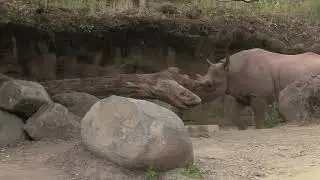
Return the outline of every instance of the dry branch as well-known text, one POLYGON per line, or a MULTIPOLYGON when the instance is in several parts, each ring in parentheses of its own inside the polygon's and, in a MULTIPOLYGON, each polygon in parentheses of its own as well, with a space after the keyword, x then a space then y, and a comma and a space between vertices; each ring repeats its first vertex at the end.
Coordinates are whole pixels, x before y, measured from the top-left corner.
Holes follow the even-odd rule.
POLYGON ((200 97, 192 92, 192 90, 196 90, 200 87, 198 82, 191 79, 186 75, 180 74, 177 68, 170 68, 168 69, 157 73, 149 74, 119 74, 118 76, 108 77, 101 77, 70 79, 59 80, 40 82, 51 95, 71 91, 85 92, 101 98, 107 97, 113 94, 116 95, 120 95, 128 97, 141 98, 152 98, 161 100, 182 109, 186 109, 201 103, 200 97))

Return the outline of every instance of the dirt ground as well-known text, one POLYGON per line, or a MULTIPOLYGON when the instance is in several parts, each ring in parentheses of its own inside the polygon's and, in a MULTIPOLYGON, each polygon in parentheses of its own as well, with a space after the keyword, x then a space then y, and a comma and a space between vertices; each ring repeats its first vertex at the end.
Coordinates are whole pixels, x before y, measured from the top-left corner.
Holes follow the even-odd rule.
MULTIPOLYGON (((222 130, 216 133, 214 137, 210 138, 192 138, 195 152, 196 164, 203 172, 204 179, 227 180, 245 180, 250 179, 273 180, 315 180, 320 178, 320 142, 319 138, 320 134, 320 125, 307 126, 299 127, 291 125, 287 125, 271 129, 257 130, 252 129, 244 131, 232 130, 222 130)), ((44 142, 26 142, 16 147, 8 148, 2 148, 0 154, 0 179, 13 180, 45 180, 90 179, 94 180, 103 179, 145 179, 141 174, 131 172, 119 168, 107 162, 103 162, 81 148, 78 141, 69 142, 59 141, 54 141, 44 142)))

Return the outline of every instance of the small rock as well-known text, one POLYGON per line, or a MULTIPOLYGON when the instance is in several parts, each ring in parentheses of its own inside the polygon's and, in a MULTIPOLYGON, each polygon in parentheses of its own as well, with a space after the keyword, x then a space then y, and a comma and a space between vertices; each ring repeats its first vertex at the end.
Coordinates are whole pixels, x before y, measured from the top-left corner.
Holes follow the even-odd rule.
MULTIPOLYGON (((15 115, 5 111, 1 110, 0 111, 0 146, 3 146, 12 145, 19 141, 24 140, 26 139, 26 135, 24 132, 23 126, 24 126, 23 120, 15 115)), ((1 149, 1 152, 4 152, 5 150, 6 149, 1 149)))
POLYGON ((260 172, 255 172, 251 175, 257 177, 265 177, 268 176, 264 173, 260 172))
POLYGON ((60 104, 56 103, 46 104, 40 107, 40 109, 31 117, 27 121, 24 127, 25 130, 33 140, 38 140, 50 138, 51 139, 68 139, 73 138, 80 137, 80 118, 72 113, 68 111, 68 109, 60 104))
POLYGON ((21 80, 11 80, 3 83, 0 88, 0 108, 7 110, 16 114, 24 118, 28 118, 38 110, 43 104, 47 104, 52 102, 49 96, 43 86, 36 82, 21 80))
POLYGON ((199 137, 203 137, 208 138, 213 136, 214 134, 215 133, 219 131, 219 126, 217 125, 190 125, 186 126, 187 129, 190 137, 195 137, 193 138, 199 137))
POLYGON ((145 170, 150 167, 152 167, 159 171, 163 171, 185 166, 193 161, 193 150, 192 143, 189 137, 182 121, 176 114, 167 109, 148 101, 122 97, 114 95, 101 100, 94 104, 85 116, 81 122, 81 135, 83 146, 98 156, 102 157, 119 165, 131 169, 141 169, 145 170))
POLYGON ((83 117, 91 107, 92 105, 98 101, 99 101, 99 98, 96 97, 87 93, 79 92, 69 92, 65 93, 62 93, 54 95, 52 98, 53 101, 59 103, 63 105, 71 112, 78 116, 83 117))

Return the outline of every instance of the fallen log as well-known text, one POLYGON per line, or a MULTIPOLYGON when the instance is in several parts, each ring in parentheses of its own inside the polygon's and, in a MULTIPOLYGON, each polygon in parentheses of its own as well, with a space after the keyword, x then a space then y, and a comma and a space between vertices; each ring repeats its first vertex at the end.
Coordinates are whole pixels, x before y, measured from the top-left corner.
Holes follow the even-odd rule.
POLYGON ((173 105, 174 106, 181 109, 187 109, 201 103, 201 99, 198 95, 194 94, 193 90, 201 95, 208 94, 204 91, 198 92, 205 89, 195 80, 191 79, 186 75, 180 74, 178 68, 171 67, 167 69, 154 74, 120 74, 117 76, 110 77, 106 76, 102 77, 96 77, 58 80, 38 82, 44 86, 48 93, 52 95, 65 92, 72 91, 85 92, 101 98, 107 97, 112 94, 136 98, 145 98, 158 99, 173 105))

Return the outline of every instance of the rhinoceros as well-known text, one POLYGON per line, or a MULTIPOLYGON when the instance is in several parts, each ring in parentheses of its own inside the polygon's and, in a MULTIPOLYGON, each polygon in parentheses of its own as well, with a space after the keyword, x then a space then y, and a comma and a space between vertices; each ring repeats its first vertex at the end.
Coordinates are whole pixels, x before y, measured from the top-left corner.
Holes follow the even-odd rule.
POLYGON ((226 94, 234 97, 235 101, 232 108, 234 111, 230 117, 234 125, 243 130, 249 126, 244 122, 241 122, 239 116, 240 111, 246 106, 251 106, 254 113, 254 120, 256 125, 256 129, 264 128, 264 120, 266 116, 268 105, 277 100, 280 92, 283 89, 290 83, 297 79, 301 78, 308 75, 315 75, 320 73, 320 55, 310 52, 293 55, 282 54, 271 52, 257 48, 244 50, 232 55, 228 55, 217 63, 213 63, 207 59, 207 60, 210 65, 207 74, 203 76, 199 75, 198 79, 202 85, 210 87, 211 91, 211 101, 226 94))

